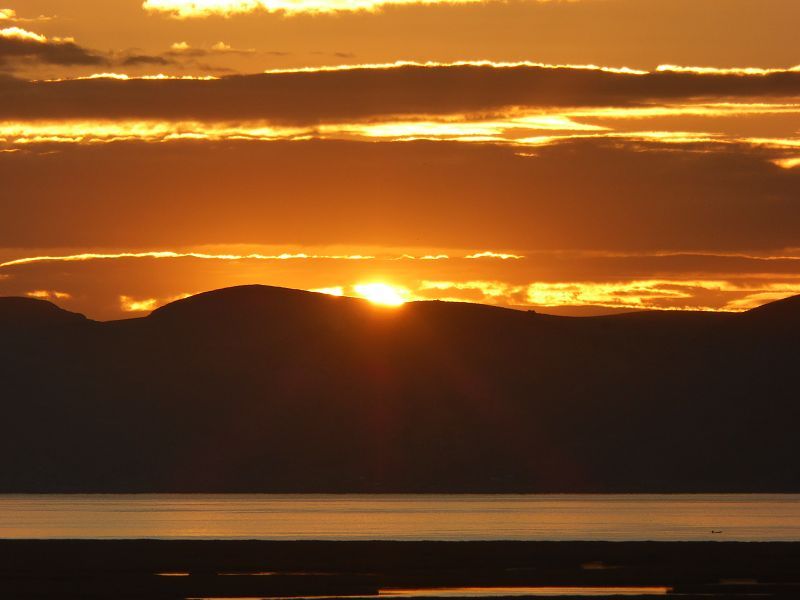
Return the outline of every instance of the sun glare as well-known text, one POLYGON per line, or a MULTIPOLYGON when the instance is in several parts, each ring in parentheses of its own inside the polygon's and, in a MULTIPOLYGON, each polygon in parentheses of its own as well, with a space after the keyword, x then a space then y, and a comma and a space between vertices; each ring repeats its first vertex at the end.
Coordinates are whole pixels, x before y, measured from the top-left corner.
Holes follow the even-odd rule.
POLYGON ((372 303, 387 306, 399 306, 403 304, 407 301, 408 297, 407 291, 403 288, 383 283, 369 283, 365 284, 354 285, 354 289, 358 296, 367 300, 372 303))

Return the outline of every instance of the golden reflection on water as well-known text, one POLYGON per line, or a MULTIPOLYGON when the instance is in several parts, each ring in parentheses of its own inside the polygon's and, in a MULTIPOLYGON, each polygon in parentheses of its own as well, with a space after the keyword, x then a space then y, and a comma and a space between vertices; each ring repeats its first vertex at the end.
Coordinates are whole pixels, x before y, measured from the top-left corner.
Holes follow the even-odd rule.
POLYGON ((551 587, 467 587, 445 588, 397 589, 380 590, 379 596, 386 598, 433 597, 439 598, 463 597, 502 597, 525 596, 606 596, 611 595, 620 596, 665 595, 671 590, 666 587, 551 587))
MULTIPOLYGON (((444 588, 388 589, 379 591, 379 597, 383 599, 396 598, 469 598, 526 597, 550 597, 557 596, 580 597, 635 596, 663 596, 670 592, 672 588, 664 587, 620 587, 616 586, 596 587, 552 587, 464 587, 444 588)), ((317 600, 356 600, 374 598, 374 596, 354 596, 343 595, 317 597, 317 600)), ((189 599, 192 600, 230 600, 225 598, 189 599)), ((298 600, 301 596, 284 597, 284 600, 298 600)), ((262 600, 241 598, 237 600, 262 600)))
POLYGON ((136 538, 184 539, 451 540, 631 540, 800 541, 800 495, 232 495, 0 495, 0 538, 80 538, 85 539, 136 538))

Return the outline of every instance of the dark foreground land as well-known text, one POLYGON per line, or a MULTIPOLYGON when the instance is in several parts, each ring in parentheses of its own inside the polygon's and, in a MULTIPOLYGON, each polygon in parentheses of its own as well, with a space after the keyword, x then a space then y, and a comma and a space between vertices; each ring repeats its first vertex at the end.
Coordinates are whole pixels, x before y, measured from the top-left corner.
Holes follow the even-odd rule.
MULTIPOLYGON (((800 543, 432 542, 274 542, 252 541, 48 541, 0 540, 0 599, 52 598, 81 600, 110 599, 176 600, 188 598, 347 597, 366 598, 398 594, 397 590, 427 590, 434 597, 433 588, 564 588, 608 588, 598 598, 615 598, 614 588, 643 588, 637 598, 657 593, 682 600, 733 598, 800 598, 800 543)), ((529 590, 531 597, 554 597, 555 591, 529 590)), ((509 591, 495 590, 493 597, 508 595, 509 591)), ((577 591, 559 598, 582 597, 577 591)))
POLYGON ((201 294, 164 306, 145 318, 100 323, 31 298, 0 298, 0 492, 255 492, 324 493, 599 492, 800 492, 800 406, 797 389, 800 295, 740 314, 653 312, 590 318, 566 318, 464 303, 415 302, 393 310, 359 300, 263 286, 245 286, 201 294))

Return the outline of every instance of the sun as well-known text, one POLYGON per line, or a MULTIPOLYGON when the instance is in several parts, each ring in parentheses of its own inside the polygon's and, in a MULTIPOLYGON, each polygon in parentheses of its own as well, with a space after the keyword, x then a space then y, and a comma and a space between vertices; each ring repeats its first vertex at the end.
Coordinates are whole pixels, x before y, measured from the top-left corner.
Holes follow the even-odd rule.
POLYGON ((405 303, 408 298, 408 292, 403 288, 384 283, 367 283, 355 285, 353 288, 359 297, 363 298, 375 304, 387 306, 399 306, 405 303))

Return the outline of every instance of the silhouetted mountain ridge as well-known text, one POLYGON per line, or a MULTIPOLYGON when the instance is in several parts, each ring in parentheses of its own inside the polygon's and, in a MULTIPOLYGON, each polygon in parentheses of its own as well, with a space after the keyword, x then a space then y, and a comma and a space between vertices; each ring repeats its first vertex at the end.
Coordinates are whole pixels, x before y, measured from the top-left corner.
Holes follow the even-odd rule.
POLYGON ((21 327, 42 326, 62 324, 72 324, 86 320, 85 316, 77 313, 73 313, 62 309, 50 302, 45 300, 23 297, 0 297, 0 327, 21 327))
POLYGON ((800 295, 796 295, 788 298, 771 302, 747 311, 745 318, 752 321, 757 321, 765 322, 769 320, 773 321, 776 326, 784 326, 790 324, 795 325, 800 324, 800 295))
POLYGON ((799 415, 796 390, 796 341, 800 328, 800 296, 742 314, 656 313, 570 318, 465 303, 415 302, 395 309, 375 306, 361 300, 265 286, 244 286, 204 293, 166 305, 145 318, 99 323, 33 299, 0 299, 0 371, 4 424, 0 442, 0 491, 453 492, 800 491, 800 442, 794 431, 799 415))

